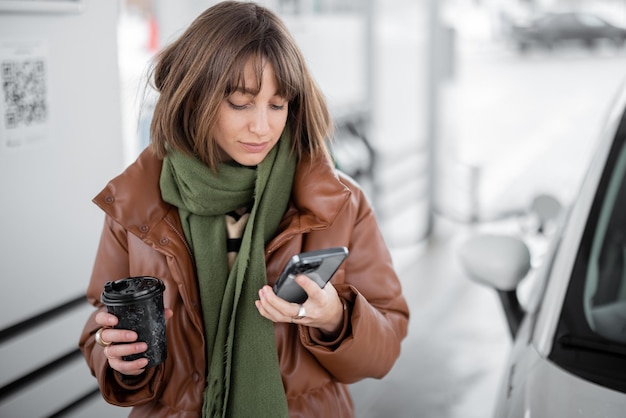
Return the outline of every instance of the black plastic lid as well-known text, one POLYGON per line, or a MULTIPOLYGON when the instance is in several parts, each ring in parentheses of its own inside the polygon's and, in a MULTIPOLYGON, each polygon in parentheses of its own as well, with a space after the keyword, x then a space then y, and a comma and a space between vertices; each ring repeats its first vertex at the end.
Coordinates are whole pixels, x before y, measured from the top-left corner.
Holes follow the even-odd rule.
POLYGON ((101 296, 102 303, 109 305, 123 305, 151 298, 156 294, 165 291, 165 284, 160 280, 156 278, 147 276, 139 276, 137 277, 132 277, 115 281, 109 281, 104 286, 104 290, 101 296))

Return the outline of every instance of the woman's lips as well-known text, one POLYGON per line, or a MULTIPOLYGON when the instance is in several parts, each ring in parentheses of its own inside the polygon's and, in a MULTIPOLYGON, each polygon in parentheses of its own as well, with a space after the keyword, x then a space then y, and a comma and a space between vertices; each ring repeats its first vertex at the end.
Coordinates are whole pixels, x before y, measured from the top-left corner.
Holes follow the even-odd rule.
POLYGON ((256 153, 263 152, 266 148, 268 144, 267 142, 259 143, 246 143, 242 142, 241 145, 247 152, 256 153))

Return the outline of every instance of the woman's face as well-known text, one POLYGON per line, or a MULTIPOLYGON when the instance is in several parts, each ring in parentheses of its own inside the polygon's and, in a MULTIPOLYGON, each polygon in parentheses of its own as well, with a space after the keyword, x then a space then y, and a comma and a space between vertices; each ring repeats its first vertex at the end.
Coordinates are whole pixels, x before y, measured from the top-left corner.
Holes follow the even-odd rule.
MULTIPOLYGON (((262 162, 277 142, 285 126, 288 112, 288 101, 276 93, 275 73, 272 65, 268 63, 264 68, 261 85, 261 90, 255 95, 250 91, 245 91, 241 87, 224 99, 220 106, 214 139, 225 155, 221 156, 226 160, 233 160, 244 166, 255 166, 262 162)), ((254 68, 249 61, 244 70, 245 86, 256 86, 256 80, 254 68)))

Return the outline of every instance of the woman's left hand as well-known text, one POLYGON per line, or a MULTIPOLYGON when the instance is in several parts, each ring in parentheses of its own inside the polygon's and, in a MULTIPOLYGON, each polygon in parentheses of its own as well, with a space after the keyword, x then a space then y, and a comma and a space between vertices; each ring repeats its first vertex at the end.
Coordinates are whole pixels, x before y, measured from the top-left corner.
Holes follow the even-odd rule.
POLYGON ((339 297, 335 288, 329 283, 322 289, 310 278, 303 274, 296 277, 296 283, 301 286, 309 297, 302 305, 305 311, 305 317, 299 318, 300 304, 288 302, 275 294, 271 287, 267 285, 260 289, 259 294, 260 300, 255 301, 256 306, 262 316, 274 322, 294 323, 319 328, 325 335, 330 336, 337 334, 341 329, 343 322, 343 304, 339 297))

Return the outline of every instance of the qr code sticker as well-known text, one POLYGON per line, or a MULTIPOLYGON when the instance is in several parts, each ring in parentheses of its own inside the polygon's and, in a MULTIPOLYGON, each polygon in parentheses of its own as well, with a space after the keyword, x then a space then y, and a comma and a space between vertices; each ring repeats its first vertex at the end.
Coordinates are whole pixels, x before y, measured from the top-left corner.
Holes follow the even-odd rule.
POLYGON ((46 103, 46 86, 45 67, 43 59, 27 59, 25 60, 3 60, 1 64, 2 68, 2 81, 4 101, 4 112, 5 128, 10 129, 29 127, 46 122, 48 111, 46 103))

